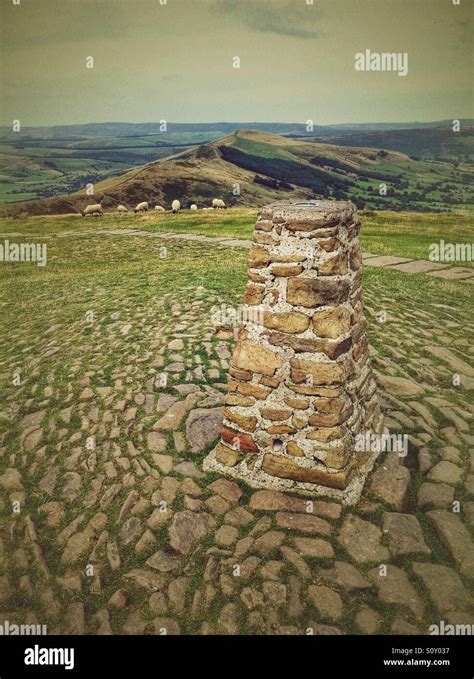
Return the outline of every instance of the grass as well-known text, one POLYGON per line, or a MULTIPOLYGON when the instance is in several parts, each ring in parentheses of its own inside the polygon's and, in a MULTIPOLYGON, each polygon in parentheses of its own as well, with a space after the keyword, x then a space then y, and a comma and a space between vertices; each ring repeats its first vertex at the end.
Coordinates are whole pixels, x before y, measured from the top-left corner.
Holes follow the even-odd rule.
MULTIPOLYGON (((183 211, 176 215, 169 213, 150 213, 140 216, 129 214, 123 217, 116 214, 107 214, 101 218, 83 218, 78 215, 36 217, 0 220, 0 231, 4 233, 33 234, 37 236, 76 230, 93 232, 99 229, 128 229, 133 228, 158 233, 184 233, 223 238, 251 239, 258 210, 245 208, 233 208, 225 211, 183 211)), ((392 255, 416 259, 429 259, 430 244, 443 240, 447 243, 471 243, 474 224, 474 217, 451 214, 429 214, 367 211, 361 213, 362 226, 360 237, 363 250, 380 255, 392 255)), ((473 261, 452 263, 468 267, 474 266, 473 261)))
MULTIPOLYGON (((0 467, 9 466, 14 454, 22 471, 27 511, 34 521, 48 565, 54 577, 70 569, 61 562, 61 547, 56 540, 58 532, 77 516, 84 515, 81 531, 99 508, 80 505, 91 479, 103 472, 101 450, 113 423, 102 433, 97 430, 97 465, 82 473, 84 487, 73 504, 64 503, 65 516, 60 528, 49 528, 38 507, 50 499, 62 500, 63 479, 59 482, 53 499, 38 488, 53 458, 62 468, 76 446, 83 446, 82 416, 89 418, 89 406, 78 400, 83 381, 89 373, 91 388, 111 385, 116 400, 124 399, 132 406, 135 392, 147 390, 147 381, 155 376, 151 364, 158 354, 169 358, 166 342, 197 301, 204 302, 189 322, 185 338, 184 361, 193 354, 199 355, 206 370, 211 363, 201 344, 209 311, 217 296, 227 304, 240 305, 246 281, 247 250, 199 243, 120 235, 121 229, 133 227, 159 232, 178 231, 250 238, 256 216, 252 209, 212 212, 118 217, 110 215, 99 220, 68 216, 3 222, 3 232, 16 231, 29 240, 48 233, 48 265, 43 268, 30 264, 4 265, 0 288, 3 294, 2 319, 5 329, 0 345, 0 391, 9 414, 14 410, 0 467), (23 462, 18 459, 22 415, 44 407, 45 457, 29 453, 23 462), (60 420, 59 411, 70 405, 78 406, 68 426, 60 420), (22 386, 13 387, 9 377, 16 366, 22 367, 22 386), (83 238, 60 238, 53 235, 75 230, 88 232, 83 238), (43 390, 50 383, 55 388, 47 406, 41 406, 43 390), (95 236, 98 227, 114 230, 117 235, 95 236), (134 325, 126 337, 120 332, 123 323, 134 325), (181 302, 179 316, 172 316, 172 304, 181 302), (166 245, 167 257, 160 258, 162 244, 166 245), (93 322, 87 321, 86 312, 94 311, 93 322), (110 315, 120 310, 120 322, 110 315), (53 326, 60 326, 55 332, 46 332, 53 326), (71 437, 82 432, 81 441, 71 437), (51 421, 58 425, 48 432, 51 421)), ((429 358, 435 368, 439 362, 424 351, 427 343, 439 343, 466 359, 472 291, 468 285, 425 277, 421 287, 419 277, 380 268, 366 269, 364 276, 366 306, 375 364, 377 357, 389 361, 388 374, 409 374, 416 382, 424 382, 421 358, 429 358), (385 324, 377 322, 376 313, 384 308, 393 320, 385 324), (391 347, 403 351, 403 362, 386 350, 391 347)), ((370 251, 386 246, 389 233, 398 231, 403 244, 412 224, 433 239, 452 230, 453 239, 468 236, 469 219, 418 216, 385 214, 365 216, 365 226, 374 232, 370 251)), ((103 594, 91 596, 86 578, 82 594, 89 614, 103 607, 116 589, 123 585, 122 574, 142 564, 150 552, 168 545, 168 524, 155 530, 156 543, 139 557, 130 546, 122 552, 122 570, 113 573, 100 553, 103 594)), ((216 622, 222 606, 231 600, 218 592, 209 609, 194 619, 190 611, 193 592, 202 585, 202 576, 207 560, 204 550, 213 545, 208 539, 197 557, 180 622, 186 631, 198 632, 202 621, 216 622)), ((354 620, 358 605, 365 602, 381 614, 381 631, 388 632, 395 613, 394 607, 379 603, 374 593, 343 597, 346 605, 344 616, 337 624, 347 631, 359 632, 354 620)), ((441 372, 432 392, 466 409, 469 395, 448 383, 443 384, 441 372)), ((145 423, 143 406, 139 406, 137 420, 145 424, 140 431, 132 429, 125 438, 144 451, 146 434, 162 413, 154 413, 145 423)), ((121 526, 116 519, 130 487, 105 508, 111 539, 119 541, 121 526)), ((439 562, 452 563, 428 523, 423 523, 424 533, 439 562)), ((247 581, 237 581, 233 598, 241 609, 238 590, 245 586, 260 587, 257 572, 247 581)), ((112 404, 96 398, 100 420, 105 409, 122 418, 112 404)), ((248 535, 264 512, 254 512, 254 519, 240 529, 240 537, 248 535)), ((134 605, 145 605, 145 594, 137 587, 130 588, 134 605)), ((113 630, 118 630, 129 611, 112 613, 113 630)), ((333 560, 310 560, 316 579, 321 566, 332 565, 333 560)), ((318 617, 317 610, 310 608, 298 623, 318 617)), ((72 471, 81 470, 90 453, 85 451, 72 471)), ((183 509, 183 495, 179 492, 172 511, 183 509)), ((199 467, 207 450, 189 458, 199 467)), ((245 506, 253 490, 245 488, 240 504, 245 506)), ((334 556, 352 562, 343 549, 337 548, 334 556)), ((382 508, 367 519, 381 524, 382 508)), ((139 492, 149 500, 156 485, 139 492)), ((36 569, 35 588, 41 592, 42 580, 36 569)), ((24 571, 18 567, 11 575, 15 583, 24 571)), ((415 484, 411 490, 409 512, 414 508, 415 484)), ((350 510, 345 510, 335 525, 336 531, 350 510)), ((88 554, 82 555, 76 568, 86 565, 88 554)), ((443 424, 442 413, 432 410, 437 422, 443 424)), ((66 600, 66 593, 54 590, 59 600, 66 600)), ((177 455, 169 438, 168 454, 177 455)), ((117 440, 125 458, 125 440, 117 440)), ((207 486, 218 476, 207 475, 207 486)), ((21 545, 19 531, 13 549, 21 545)), ((441 440, 434 435, 433 448, 441 440)), ((248 631, 242 618, 241 631, 248 631)), ((145 451, 141 458, 151 461, 145 451)), ((26 608, 28 601, 18 600, 26 608)))
MULTIPOLYGON (((232 208, 224 211, 205 211, 193 212, 185 209, 177 215, 166 213, 157 214, 151 211, 144 215, 129 214, 124 217, 109 213, 100 218, 84 218, 79 215, 58 215, 0 220, 0 231, 4 233, 13 232, 26 235, 33 233, 37 235, 79 230, 94 231, 98 229, 138 229, 158 233, 185 233, 224 238, 251 239, 258 211, 251 208, 232 208)), ((430 244, 443 240, 447 243, 470 243, 473 236, 474 218, 450 213, 438 214, 407 212, 385 212, 362 211, 360 215, 362 223, 360 238, 363 249, 374 254, 395 255, 412 259, 428 259, 430 244)), ((457 262, 458 266, 473 266, 473 262, 457 262)))

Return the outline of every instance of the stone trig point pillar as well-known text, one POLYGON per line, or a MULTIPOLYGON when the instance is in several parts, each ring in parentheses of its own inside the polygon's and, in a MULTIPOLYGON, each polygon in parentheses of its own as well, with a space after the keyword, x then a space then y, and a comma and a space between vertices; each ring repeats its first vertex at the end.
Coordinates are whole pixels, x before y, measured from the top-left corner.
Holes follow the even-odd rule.
POLYGON ((367 432, 382 433, 383 423, 370 364, 366 322, 362 302, 362 259, 358 236, 360 223, 353 203, 311 200, 306 202, 278 202, 260 209, 249 257, 249 280, 245 293, 245 311, 253 311, 240 330, 230 369, 220 442, 204 461, 204 468, 242 479, 251 486, 335 497, 347 504, 356 503, 376 455, 355 445, 367 432))

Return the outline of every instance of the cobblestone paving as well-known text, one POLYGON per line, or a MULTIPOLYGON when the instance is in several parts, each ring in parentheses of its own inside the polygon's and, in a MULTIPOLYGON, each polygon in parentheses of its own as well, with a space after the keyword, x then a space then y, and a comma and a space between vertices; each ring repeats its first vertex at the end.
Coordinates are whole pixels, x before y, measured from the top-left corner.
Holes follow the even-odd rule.
MULTIPOLYGON (((253 489, 202 471, 201 461, 218 438, 228 365, 234 342, 233 332, 212 326, 211 308, 241 299, 245 277, 232 298, 210 286, 177 281, 168 290, 144 297, 135 273, 113 285, 100 277, 89 284, 84 275, 66 300, 54 286, 35 291, 36 310, 44 316, 45 332, 35 333, 22 315, 2 345, 2 383, 8 381, 0 421, 5 432, 0 450, 0 617, 11 622, 48 624, 48 633, 203 634, 306 634, 309 627, 315 634, 428 633, 429 626, 442 620, 452 624, 473 623, 471 590, 474 560, 471 532, 474 516, 474 440, 466 394, 474 382, 469 344, 474 328, 470 319, 461 316, 455 304, 399 299, 381 278, 369 278, 365 290, 373 359, 387 423, 392 431, 409 434, 409 455, 382 454, 356 509, 322 499, 308 505, 306 498, 253 489), (79 295, 93 312, 93 321, 85 321, 79 295), (73 314, 66 322, 59 310, 67 303, 73 314), (22 376, 19 385, 10 385, 16 371, 22 376)), ((159 270, 159 248, 166 242, 170 256, 209 257, 209 245, 197 242, 175 243, 156 238, 146 242, 159 270)), ((96 245, 100 258, 110 255, 120 239, 103 239, 96 245)), ((129 244, 130 256, 139 262, 143 238, 129 244)), ((235 263, 244 272, 245 253, 235 263)))

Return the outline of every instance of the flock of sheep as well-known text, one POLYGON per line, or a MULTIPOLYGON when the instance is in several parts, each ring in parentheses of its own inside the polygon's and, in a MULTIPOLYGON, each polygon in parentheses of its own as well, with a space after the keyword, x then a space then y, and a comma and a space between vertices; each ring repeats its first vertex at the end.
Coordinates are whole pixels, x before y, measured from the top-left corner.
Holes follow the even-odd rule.
MULTIPOLYGON (((98 203, 87 206, 82 212, 82 216, 100 216, 104 214, 104 211, 101 204, 98 203)), ((212 201, 212 206, 202 208, 203 210, 224 209, 227 207, 222 199, 214 198, 212 201)), ((149 211, 149 203, 145 201, 137 204, 133 211, 136 213, 149 211)), ((179 200, 175 199, 170 206, 173 213, 178 213, 181 209, 181 204, 179 200)), ((117 212, 122 214, 130 212, 124 205, 118 205, 117 212)), ((155 205, 154 211, 165 212, 165 208, 159 205, 155 205)), ((197 204, 191 204, 189 209, 193 211, 198 210, 197 204)))

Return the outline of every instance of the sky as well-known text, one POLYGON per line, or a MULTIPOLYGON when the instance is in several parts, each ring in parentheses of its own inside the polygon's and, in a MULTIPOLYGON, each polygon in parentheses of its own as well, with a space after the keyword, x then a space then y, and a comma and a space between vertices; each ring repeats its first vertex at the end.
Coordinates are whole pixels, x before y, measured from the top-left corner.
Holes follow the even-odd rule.
POLYGON ((312 0, 251 0, 0 0, 0 124, 9 125, 20 119, 22 126, 69 124, 93 122, 214 122, 290 122, 322 124, 427 121, 473 117, 472 74, 473 0, 312 0), (402 77, 395 71, 355 71, 355 55, 364 51, 408 54, 408 74, 402 77), (93 57, 93 68, 86 68, 87 57, 93 57), (234 57, 240 57, 240 68, 233 68, 234 57))

